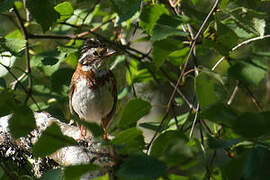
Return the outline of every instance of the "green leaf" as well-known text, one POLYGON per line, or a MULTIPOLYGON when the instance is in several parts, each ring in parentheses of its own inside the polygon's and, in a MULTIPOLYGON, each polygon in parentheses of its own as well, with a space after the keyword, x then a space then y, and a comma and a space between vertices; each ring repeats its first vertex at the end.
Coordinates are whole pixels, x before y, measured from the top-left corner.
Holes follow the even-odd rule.
POLYGON ((179 162, 183 162, 192 156, 193 153, 188 145, 186 139, 183 134, 182 134, 176 130, 175 131, 169 130, 171 131, 167 131, 164 133, 160 134, 156 140, 154 142, 151 149, 151 155, 158 158, 171 164, 178 164, 179 162))
POLYGON ((110 180, 109 174, 106 174, 106 175, 92 179, 95 180, 110 180))
POLYGON ((58 60, 62 58, 58 56, 60 55, 56 53, 59 53, 55 51, 49 51, 36 55, 31 58, 31 62, 30 63, 31 67, 39 67, 39 72, 41 69, 45 76, 52 76, 52 74, 57 72, 59 69, 61 62, 62 61, 58 60), (57 61, 56 63, 56 59, 58 59, 57 61))
POLYGON ((215 41, 216 41, 216 47, 219 52, 223 55, 227 55, 231 50, 238 42, 238 37, 234 32, 234 31, 230 29, 230 28, 225 25, 221 23, 217 23, 217 37, 215 41))
POLYGON ((99 166, 92 164, 82 164, 80 165, 75 165, 64 167, 64 179, 67 180, 79 180, 81 176, 87 173, 88 172, 94 171, 99 169, 99 166))
POLYGON ((0 38, 0 51, 9 51, 13 54, 15 55, 17 54, 25 48, 26 42, 25 40, 14 38, 0 38))
POLYGON ((269 132, 270 132, 270 123, 269 119, 270 117, 270 113, 269 111, 257 113, 245 112, 238 115, 232 110, 228 108, 221 104, 216 104, 204 110, 201 114, 201 118, 203 118, 207 119, 216 123, 223 124, 228 127, 232 129, 234 132, 245 137, 249 138, 253 138, 261 136, 269 132))
POLYGON ((245 179, 255 179, 262 180, 267 179, 270 175, 270 170, 269 172, 270 164, 269 166, 270 157, 270 153, 269 149, 266 149, 261 147, 257 147, 252 149, 247 158, 243 168, 243 172, 245 179))
POLYGON ((0 100, 1 98, 0 105, 0 117, 10 114, 15 107, 16 105, 14 99, 14 95, 12 91, 6 89, 2 91, 0 91, 0 100))
POLYGON ((254 138, 262 136, 270 132, 270 120, 269 122, 270 115, 270 111, 265 111, 267 112, 255 113, 248 112, 246 113, 242 113, 236 120, 233 125, 233 128, 234 132, 248 138, 254 138))
POLYGON ((138 120, 140 119, 147 114, 148 114, 151 108, 151 104, 146 101, 139 99, 133 99, 128 102, 123 109, 121 117, 118 124, 120 128, 126 129, 131 127, 135 127, 138 120))
POLYGON ((138 10, 139 12, 141 1, 139 0, 127 0, 129 1, 123 0, 111 0, 113 6, 115 10, 116 11, 120 18, 120 22, 126 21, 127 20, 133 16, 138 10))
POLYGON ((123 131, 122 131, 112 140, 112 144, 114 145, 116 151, 121 154, 130 154, 135 153, 142 152, 145 146, 144 137, 142 131, 135 127, 133 128, 127 129, 123 131))
POLYGON ((56 169, 51 169, 44 173, 41 178, 38 178, 38 180, 57 180, 62 179, 62 172, 60 168, 56 169))
POLYGON ((77 117, 73 116, 73 119, 77 122, 82 125, 89 130, 90 130, 94 137, 101 137, 104 133, 104 132, 103 128, 96 123, 88 122, 81 120, 77 117))
POLYGON ((7 87, 5 79, 0 77, 0 89, 5 89, 7 87))
POLYGON ((129 71, 126 72, 126 78, 129 85, 134 84, 132 83, 143 82, 147 82, 153 80, 153 78, 149 71, 145 66, 147 66, 145 62, 144 66, 136 60, 134 59, 132 59, 129 63, 129 71))
POLYGON ((246 62, 240 61, 231 66, 228 71, 228 75, 242 82, 256 86, 265 78, 266 70, 265 65, 264 65, 259 61, 246 62))
POLYGON ((153 44, 153 59, 156 66, 156 67, 160 67, 164 62, 169 55, 174 51, 179 49, 183 47, 183 44, 178 41, 171 39, 163 39, 165 40, 155 41, 153 44))
POLYGON ((235 122, 237 118, 237 114, 230 108, 227 107, 223 104, 215 104, 203 110, 200 115, 202 119, 203 118, 213 122, 226 125, 228 127, 233 127, 233 123, 235 122))
POLYGON ((8 68, 12 68, 17 58, 14 56, 8 51, 3 51, 5 52, 1 52, 0 55, 0 77, 3 77, 9 74, 8 68))
POLYGON ((196 77, 195 82, 196 94, 201 107, 205 107, 215 103, 218 99, 218 98, 216 95, 214 88, 214 83, 213 79, 210 79, 208 75, 205 73, 202 72, 196 77))
POLYGON ((6 38, 4 39, 19 39, 23 40, 24 39, 23 35, 19 29, 15 29, 17 30, 12 31, 4 37, 6 38))
POLYGON ((187 36, 188 34, 188 33, 181 31, 180 28, 178 28, 181 24, 183 19, 175 17, 166 15, 167 14, 162 14, 156 23, 153 30, 151 40, 154 41, 161 40, 173 35, 182 36, 187 36))
POLYGON ((66 2, 63 2, 55 6, 54 9, 60 14, 60 18, 59 21, 63 21, 67 19, 73 15, 74 10, 72 6, 69 2, 65 1, 66 2))
POLYGON ((0 3, 0 13, 1 13, 8 10, 12 8, 14 3, 14 0, 2 0, 0 3))
POLYGON ((207 37, 203 39, 203 41, 205 46, 210 46, 217 50, 221 55, 225 55, 225 56, 229 55, 229 54, 233 47, 237 45, 239 39, 235 32, 225 25, 221 23, 218 22, 215 27, 211 27, 214 25, 210 25, 207 29, 203 35, 207 37))
POLYGON ((35 157, 44 157, 53 153, 59 149, 68 146, 77 145, 77 143, 73 138, 66 136, 62 134, 61 130, 58 125, 54 122, 44 131, 38 140, 34 145, 32 149, 32 152, 35 157))
POLYGON ((69 84, 74 71, 73 69, 69 68, 62 68, 53 73, 51 77, 52 89, 57 92, 61 92, 64 96, 66 94, 69 89, 69 84))
POLYGON ((68 54, 64 61, 68 64, 70 64, 74 69, 76 67, 78 62, 79 56, 78 52, 74 52, 76 53, 72 53, 68 54))
POLYGON ((47 31, 57 20, 59 16, 59 15, 54 8, 54 2, 50 0, 29 0, 25 3, 27 3, 27 6, 31 13, 31 16, 41 25, 43 32, 47 31))
POLYGON ((42 60, 42 64, 45 65, 55 65, 59 60, 57 58, 51 57, 46 57, 42 60))
POLYGON ((59 46, 58 45, 57 50, 63 53, 69 53, 67 54, 73 53, 78 51, 78 48, 77 48, 70 46, 59 46))
POLYGON ((162 14, 169 14, 168 10, 162 5, 156 4, 155 5, 151 5, 147 6, 144 7, 140 16, 140 20, 139 24, 148 34, 152 35, 152 29, 153 29, 156 22, 162 14))
POLYGON ((239 138, 227 140, 212 138, 213 137, 208 137, 207 143, 208 143, 209 148, 216 149, 226 149, 230 148, 235 145, 241 142, 243 140, 239 138))
POLYGON ((222 173, 222 179, 226 179, 230 180, 235 179, 244 179, 242 178, 243 172, 243 166, 247 157, 247 153, 243 153, 241 154, 235 158, 232 159, 221 167, 222 173))
POLYGON ((260 36, 263 36, 265 32, 265 29, 266 23, 264 19, 253 18, 254 29, 256 29, 256 30, 260 36))
POLYGON ((144 155, 138 155, 134 156, 130 156, 121 166, 117 172, 117 175, 123 178, 128 178, 128 179, 132 178, 133 180, 146 179, 148 180, 155 179, 161 176, 165 175, 166 167, 163 163, 154 158, 155 157, 144 155))
POLYGON ((191 178, 184 176, 182 176, 171 174, 167 177, 169 177, 169 180, 188 180, 191 178))
POLYGON ((127 85, 118 93, 118 100, 120 100, 127 96, 130 91, 131 91, 131 86, 127 85))
POLYGON ((24 105, 18 105, 20 106, 16 106, 13 110, 14 112, 12 116, 9 121, 9 128, 12 135, 15 139, 22 137, 27 135, 36 128, 36 124, 33 112, 32 111, 30 108, 24 105))

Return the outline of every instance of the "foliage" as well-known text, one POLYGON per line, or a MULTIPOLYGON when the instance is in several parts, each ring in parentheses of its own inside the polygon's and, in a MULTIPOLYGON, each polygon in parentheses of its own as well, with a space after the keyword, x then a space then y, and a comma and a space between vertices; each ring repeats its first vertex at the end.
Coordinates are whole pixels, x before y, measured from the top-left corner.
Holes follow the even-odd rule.
MULTIPOLYGON (((59 1, 51 0, 27 0, 25 4, 20 0, 3 0, 0 4, 0 18, 3 24, 0 28, 0 115, 4 116, 13 112, 9 125, 13 137, 17 138, 25 136, 36 127, 33 111, 45 111, 67 123, 71 116, 68 107, 69 82, 76 66, 83 40, 92 37, 97 38, 120 53, 110 59, 113 71, 118 81, 118 103, 117 112, 109 130, 115 137, 110 143, 116 154, 123 158, 122 163, 115 168, 115 175, 120 179, 167 179, 171 180, 204 179, 267 179, 269 175, 270 142, 269 135, 270 130, 269 81, 269 18, 270 2, 265 0, 218 0, 214 1, 206 0, 142 0, 112 0, 108 1, 94 0, 90 1, 84 0, 59 1), (139 120, 146 117, 151 120, 143 123, 139 120), (145 130, 151 131, 150 135, 146 135, 145 130), (146 93, 150 91, 150 99, 146 93)), ((54 122, 43 133, 33 148, 33 154, 37 157, 44 157, 65 146, 78 144, 74 140, 61 134, 60 129, 54 122)), ((58 179, 62 176, 66 179, 78 179, 82 174, 101 168, 93 164, 66 167, 62 169, 50 170, 43 175, 43 179, 58 179)), ((96 137, 102 136, 104 130, 96 124, 87 123, 77 120, 91 130, 96 137)), ((6 178, 4 171, 0 167, 0 178, 6 178)), ((110 179, 107 174, 96 179, 110 179)), ((25 174, 17 174, 18 178, 22 178, 25 174)))

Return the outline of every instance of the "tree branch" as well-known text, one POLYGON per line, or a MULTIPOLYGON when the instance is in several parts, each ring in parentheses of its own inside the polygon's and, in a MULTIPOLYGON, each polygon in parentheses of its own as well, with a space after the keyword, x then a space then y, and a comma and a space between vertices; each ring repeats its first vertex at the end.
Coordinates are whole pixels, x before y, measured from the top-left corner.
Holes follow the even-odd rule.
MULTIPOLYGON (((232 48, 231 52, 236 50, 243 46, 247 45, 252 42, 259 40, 264 40, 262 39, 270 38, 270 34, 262 36, 261 36, 249 39, 244 41, 240 43, 234 47, 232 48)), ((225 56, 223 56, 223 57, 219 59, 215 65, 213 66, 211 70, 214 71, 219 64, 225 59, 225 56)))
POLYGON ((25 70, 28 76, 28 91, 27 96, 25 100, 25 102, 26 104, 28 100, 32 93, 32 79, 31 72, 30 61, 29 48, 29 44, 28 40, 29 38, 28 33, 25 27, 22 19, 18 11, 14 5, 13 10, 14 8, 14 13, 18 21, 19 25, 20 28, 26 42, 25 49, 25 56, 26 66, 26 70, 25 70))
MULTIPOLYGON (((18 83, 27 95, 28 94, 29 94, 28 90, 26 89, 22 83, 21 83, 13 72, 11 72, 10 67, 7 66, 0 62, 0 65, 4 67, 9 73, 18 83)), ((32 95, 31 93, 30 96, 31 99, 37 107, 40 112, 41 110, 38 104, 37 103, 37 102, 32 95)))
POLYGON ((219 3, 219 0, 216 0, 216 1, 202 24, 199 29, 191 45, 191 47, 184 65, 183 66, 182 70, 178 78, 177 82, 168 102, 166 112, 159 126, 155 132, 155 133, 149 143, 147 147, 147 151, 149 150, 151 145, 158 134, 165 120, 168 116, 171 108, 174 97, 177 91, 177 88, 182 80, 183 76, 188 64, 192 54, 193 50, 195 47, 195 45, 203 29, 210 18, 216 9, 219 3))

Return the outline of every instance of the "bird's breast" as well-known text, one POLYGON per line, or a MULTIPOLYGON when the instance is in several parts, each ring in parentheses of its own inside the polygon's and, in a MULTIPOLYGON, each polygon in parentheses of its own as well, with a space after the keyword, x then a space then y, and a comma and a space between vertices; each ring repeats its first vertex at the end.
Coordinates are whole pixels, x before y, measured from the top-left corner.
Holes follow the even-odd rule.
POLYGON ((112 87, 113 85, 109 78, 105 77, 105 76, 93 79, 89 79, 88 80, 86 76, 77 80, 76 84, 76 88, 74 91, 72 98, 72 104, 74 111, 78 114, 80 118, 90 122, 95 122, 99 123, 103 117, 105 117, 111 110, 113 106, 113 102, 112 87))

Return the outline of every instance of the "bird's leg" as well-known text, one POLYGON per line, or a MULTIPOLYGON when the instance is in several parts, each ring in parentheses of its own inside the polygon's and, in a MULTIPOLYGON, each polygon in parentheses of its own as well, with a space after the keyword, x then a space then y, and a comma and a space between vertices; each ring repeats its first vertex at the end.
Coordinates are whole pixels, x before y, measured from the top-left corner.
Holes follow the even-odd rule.
POLYGON ((108 140, 108 135, 106 127, 107 125, 107 121, 104 119, 102 119, 101 122, 101 126, 103 127, 104 133, 104 139, 107 140, 108 140))
POLYGON ((87 132, 85 128, 84 130, 84 125, 81 125, 80 128, 80 135, 79 140, 86 136, 87 132))

